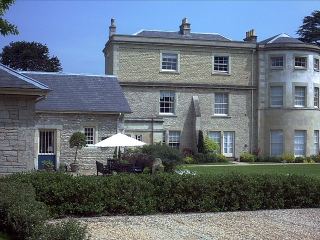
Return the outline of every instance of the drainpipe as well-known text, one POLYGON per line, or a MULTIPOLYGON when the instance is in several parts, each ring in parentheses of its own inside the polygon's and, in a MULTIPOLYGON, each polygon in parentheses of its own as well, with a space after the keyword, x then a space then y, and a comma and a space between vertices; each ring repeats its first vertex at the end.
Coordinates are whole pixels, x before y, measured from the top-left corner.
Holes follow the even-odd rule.
MULTIPOLYGON (((253 130, 254 126, 253 122, 254 118, 253 115, 254 111, 253 107, 254 109, 253 103, 254 99, 253 92, 255 90, 251 89, 251 135, 250 139, 251 137, 250 146, 250 151, 252 154, 253 148, 253 130)), ((252 59, 251 60, 251 87, 253 87, 254 73, 254 55, 255 49, 252 50, 252 56, 251 54, 252 59)))
POLYGON ((154 119, 152 116, 151 121, 152 125, 151 126, 151 144, 154 144, 154 119))

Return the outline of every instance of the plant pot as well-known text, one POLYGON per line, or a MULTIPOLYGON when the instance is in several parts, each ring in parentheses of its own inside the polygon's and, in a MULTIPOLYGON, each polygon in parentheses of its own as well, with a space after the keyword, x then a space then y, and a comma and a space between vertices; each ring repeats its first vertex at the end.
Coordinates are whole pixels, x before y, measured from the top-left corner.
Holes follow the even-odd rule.
POLYGON ((76 163, 71 163, 70 166, 71 172, 78 172, 80 167, 80 164, 76 163))

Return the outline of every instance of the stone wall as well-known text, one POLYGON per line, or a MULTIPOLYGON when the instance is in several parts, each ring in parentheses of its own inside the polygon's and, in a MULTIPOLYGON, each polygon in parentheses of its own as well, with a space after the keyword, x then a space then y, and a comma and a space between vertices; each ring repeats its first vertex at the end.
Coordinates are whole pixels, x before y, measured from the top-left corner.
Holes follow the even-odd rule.
MULTIPOLYGON (((77 131, 84 132, 84 127, 95 127, 95 143, 100 141, 115 134, 117 131, 118 124, 117 124, 119 115, 113 114, 71 114, 37 113, 36 118, 36 128, 38 132, 42 129, 51 129, 56 131, 57 140, 56 144, 58 163, 72 163, 74 159, 75 149, 71 149, 69 146, 69 140, 72 134, 77 131)), ((94 147, 85 147, 78 152, 78 160, 84 170, 95 170, 95 160, 105 162, 107 158, 112 157, 114 148, 107 148, 103 149, 94 147)), ((35 143, 36 147, 38 144, 38 138, 36 138, 35 143)))
POLYGON ((34 145, 32 144, 34 141, 34 115, 35 97, 28 96, 8 95, 0 95, 0 174, 4 174, 25 171, 34 169, 34 145))
POLYGON ((118 70, 113 74, 117 74, 119 81, 135 81, 158 82, 187 83, 203 83, 212 84, 235 85, 251 85, 251 77, 252 63, 254 64, 253 69, 255 69, 255 53, 252 57, 252 50, 246 49, 237 50, 230 48, 221 49, 216 48, 176 47, 168 46, 166 47, 153 45, 151 46, 144 46, 140 48, 128 45, 124 46, 120 45, 117 49, 117 61, 113 61, 113 68, 118 70), (180 55, 180 73, 176 73, 160 72, 160 51, 177 51, 180 55), (212 70, 213 54, 229 54, 230 58, 230 74, 213 74, 212 70))
MULTIPOLYGON (((201 115, 200 120, 200 128, 207 135, 209 131, 235 131, 235 156, 239 157, 241 151, 249 150, 251 144, 255 147, 256 140, 249 140, 256 137, 256 117, 253 115, 253 123, 251 116, 251 90, 233 90, 211 89, 198 89, 174 88, 170 89, 138 87, 130 87, 126 86, 122 88, 133 112, 132 114, 126 116, 126 118, 135 119, 140 119, 163 118, 163 130, 181 131, 181 149, 188 148, 196 149, 197 141, 195 122, 195 116, 192 97, 198 95, 201 115), (176 105, 175 114, 171 116, 166 116, 159 114, 159 104, 160 90, 167 90, 175 90, 176 105), (229 115, 225 117, 221 117, 213 116, 213 100, 215 92, 229 92, 229 115), (254 133, 251 130, 251 124, 253 124, 254 133)), ((256 113, 256 107, 254 106, 254 113, 256 113)), ((137 134, 138 131, 134 132, 132 128, 132 132, 137 134)))

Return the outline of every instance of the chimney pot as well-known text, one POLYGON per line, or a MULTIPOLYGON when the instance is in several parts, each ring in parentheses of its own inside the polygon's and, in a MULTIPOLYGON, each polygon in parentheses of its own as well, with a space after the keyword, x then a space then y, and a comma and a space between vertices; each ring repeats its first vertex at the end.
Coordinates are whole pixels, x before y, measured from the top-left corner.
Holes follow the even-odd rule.
POLYGON ((112 38, 110 37, 116 33, 116 28, 115 19, 113 18, 111 18, 111 22, 109 28, 109 38, 112 38))
POLYGON ((180 34, 184 35, 188 35, 192 32, 191 31, 190 25, 192 24, 189 23, 187 18, 183 18, 182 20, 182 24, 180 26, 180 34))
POLYGON ((246 32, 246 38, 244 39, 243 40, 247 42, 257 42, 257 37, 254 29, 252 29, 246 32))

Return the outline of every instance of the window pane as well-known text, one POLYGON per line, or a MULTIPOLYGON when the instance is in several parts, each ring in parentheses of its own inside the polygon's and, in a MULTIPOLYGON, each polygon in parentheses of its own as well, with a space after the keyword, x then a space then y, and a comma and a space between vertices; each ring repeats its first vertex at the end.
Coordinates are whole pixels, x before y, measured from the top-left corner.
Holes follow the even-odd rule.
POLYGON ((175 93, 172 91, 160 91, 160 113, 174 113, 174 107, 175 97, 175 93))
POLYGON ((274 67, 283 67, 283 56, 278 56, 280 57, 271 57, 271 66, 274 67))
POLYGON ((173 148, 179 148, 180 144, 180 131, 169 131, 169 146, 173 148))
POLYGON ((305 105, 305 87, 295 87, 295 106, 302 107, 306 106, 305 105))
POLYGON ((306 136, 305 131, 297 130, 299 131, 295 131, 294 144, 294 154, 297 156, 304 156, 305 154, 305 134, 306 136))
POLYGON ((92 127, 88 128, 85 128, 86 144, 89 145, 93 145, 94 143, 94 128, 90 128, 92 127))
POLYGON ((271 156, 279 156, 283 154, 283 131, 281 130, 272 130, 270 133, 270 142, 271 152, 271 156))
POLYGON ((320 108, 319 107, 319 89, 320 88, 316 87, 314 89, 314 107, 320 108))
POLYGON ((314 145, 313 154, 318 155, 319 153, 319 130, 315 130, 314 133, 314 145))
POLYGON ((214 114, 219 115, 228 115, 228 94, 226 93, 215 93, 214 111, 214 114))
POLYGON ((162 53, 162 65, 161 65, 163 70, 177 70, 178 54, 166 53, 162 53))
POLYGON ((319 71, 319 59, 315 58, 314 59, 314 69, 315 71, 319 71))
POLYGON ((281 86, 277 86, 275 87, 271 87, 270 91, 271 97, 271 106, 283 106, 283 87, 281 86))
POLYGON ((224 155, 229 156, 233 156, 234 150, 234 132, 224 132, 223 135, 223 151, 224 155))
POLYGON ((214 71, 221 72, 227 72, 225 73, 229 72, 229 56, 214 56, 214 71))
POLYGON ((306 68, 307 66, 307 58, 305 57, 295 57, 295 67, 306 68))

